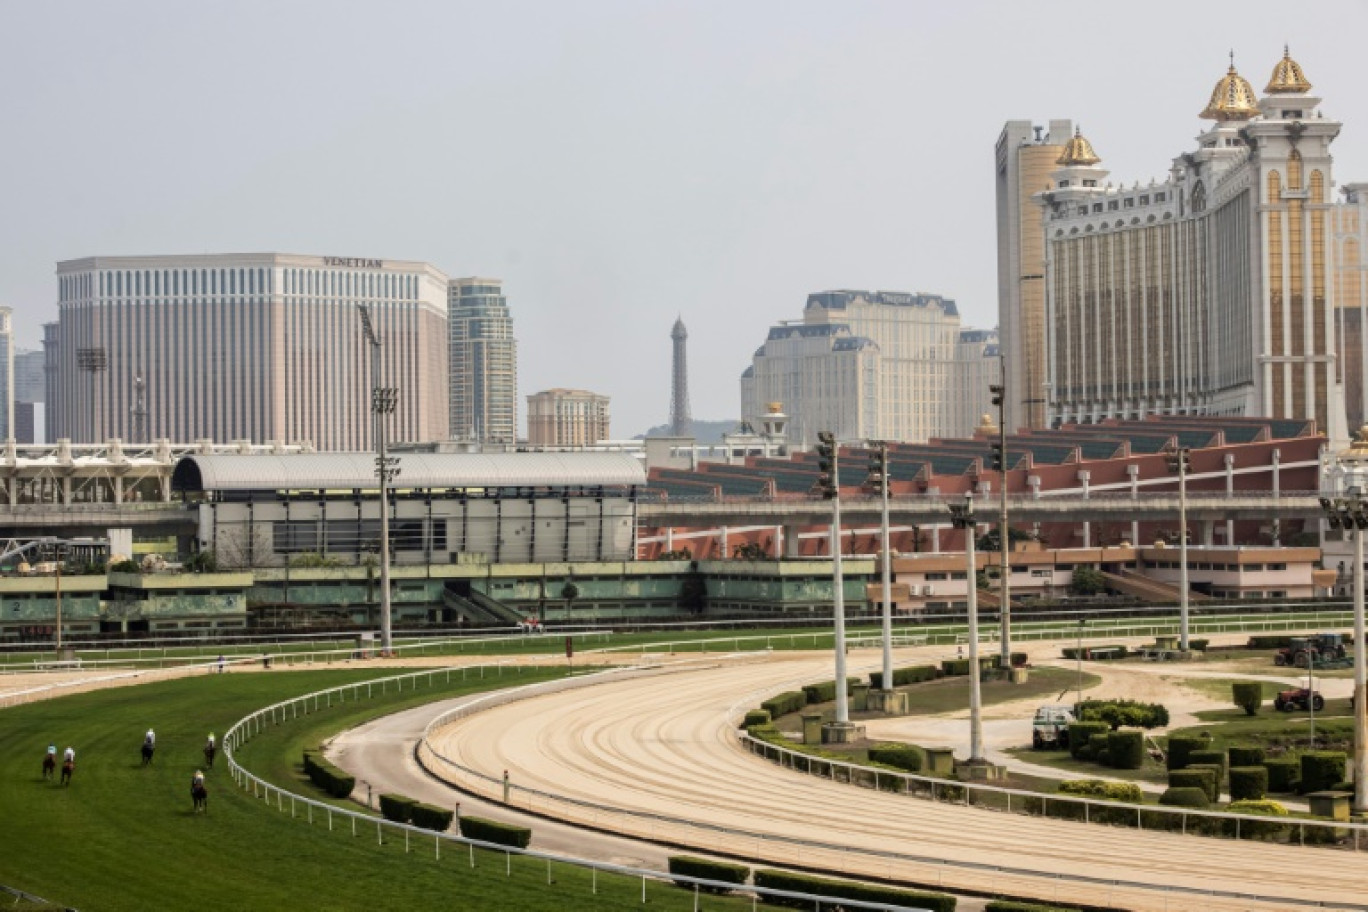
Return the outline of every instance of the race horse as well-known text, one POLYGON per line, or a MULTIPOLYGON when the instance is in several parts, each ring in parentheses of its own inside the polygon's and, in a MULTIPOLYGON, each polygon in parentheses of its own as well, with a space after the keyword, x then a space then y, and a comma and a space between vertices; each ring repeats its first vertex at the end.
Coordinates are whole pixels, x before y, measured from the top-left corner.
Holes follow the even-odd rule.
POLYGON ((56 767, 56 762, 55 755, 51 753, 45 753, 42 765, 42 773, 43 779, 48 780, 52 779, 54 775, 56 767))
POLYGON ((211 742, 207 742, 204 748, 204 755, 207 768, 213 768, 214 760, 217 750, 215 744, 211 742))
POLYGON ((145 741, 142 745, 141 749, 142 765, 146 766, 152 763, 154 752, 154 745, 145 741))
POLYGON ((69 785, 74 771, 74 760, 64 760, 62 767, 60 784, 64 786, 69 785))
POLYGON ((207 788, 202 781, 197 780, 192 783, 191 794, 193 800, 194 810, 197 813, 202 811, 207 813, 207 788))

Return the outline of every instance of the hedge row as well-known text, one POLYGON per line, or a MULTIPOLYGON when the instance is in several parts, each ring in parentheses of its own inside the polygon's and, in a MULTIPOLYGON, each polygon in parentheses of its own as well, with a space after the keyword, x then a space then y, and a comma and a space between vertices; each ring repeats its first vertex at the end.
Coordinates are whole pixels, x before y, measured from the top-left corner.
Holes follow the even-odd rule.
MULTIPOLYGON (((836 697, 836 680, 803 686, 802 691, 805 696, 806 706, 834 701, 836 697)), ((849 693, 851 686, 862 683, 859 678, 847 678, 847 693, 849 693)))
POLYGON ((1269 772, 1265 766, 1232 766, 1229 771, 1229 789, 1232 802, 1241 801, 1257 801, 1264 798, 1268 790, 1269 772))
POLYGON ((1061 794, 1074 795, 1118 802, 1143 803, 1143 793, 1138 784, 1131 782, 1122 782, 1098 779, 1086 779, 1084 780, 1067 780, 1060 783, 1057 790, 1061 794))
MULTIPOLYGON (((668 860, 668 871, 673 875, 725 882, 740 887, 746 884, 750 876, 750 868, 746 866, 690 856, 670 856, 668 860)), ((717 894, 729 893, 733 891, 723 887, 712 887, 699 885, 698 889, 703 892, 717 894)), ((694 884, 681 880, 675 880, 676 885, 689 890, 694 889, 694 884)))
POLYGON ((1189 755, 1188 762, 1189 767, 1196 765, 1212 765, 1220 768, 1221 775, 1224 776, 1226 761, 1226 754, 1224 750, 1206 749, 1192 751, 1189 755))
MULTIPOLYGON (((1226 810, 1233 814, 1265 816, 1276 818, 1288 816, 1288 810, 1278 802, 1266 800, 1232 801, 1226 810)), ((1269 821, 1268 823, 1245 821, 1239 821, 1238 832, 1242 838, 1258 839, 1282 835, 1287 829, 1287 824, 1269 821)), ((1228 821, 1227 831, 1229 835, 1235 835, 1236 831, 1235 821, 1228 821)))
POLYGON ((1188 766, 1184 772, 1207 771, 1211 772, 1212 789, 1209 793, 1212 803, 1217 802, 1223 790, 1224 780, 1224 766, 1216 764, 1203 764, 1193 763, 1188 766))
MULTIPOLYGON (((756 887, 824 895, 835 898, 922 908, 937 912, 955 912, 957 898, 946 894, 908 890, 857 883, 774 869, 757 869, 754 873, 754 883, 756 887)), ((808 909, 812 907, 810 901, 762 895, 760 900, 768 904, 808 909)))
POLYGON ((748 729, 757 725, 767 725, 772 721, 769 711, 762 709, 755 709, 747 711, 743 721, 743 727, 748 729))
POLYGON ((1243 767, 1260 766, 1265 762, 1266 756, 1265 751, 1262 747, 1254 746, 1230 746, 1227 751, 1230 767, 1243 767))
MULTIPOLYGON (((1294 636, 1293 634, 1284 634, 1276 635, 1270 634, 1268 635, 1251 635, 1248 641, 1247 648, 1252 649, 1278 649, 1289 647, 1294 636)), ((1352 634, 1342 632, 1341 641, 1347 645, 1353 642, 1352 634)))
POLYGON ((884 764, 902 770, 915 773, 921 772, 925 764, 925 755, 922 749, 913 745, 901 743, 880 743, 872 745, 868 748, 868 757, 870 761, 884 764))
POLYGON ((1095 721, 1081 721, 1068 724, 1068 740, 1070 752, 1075 759, 1090 760, 1096 760, 1091 748, 1091 737, 1096 734, 1106 734, 1109 730, 1109 725, 1103 722, 1095 721))
POLYGON ((1296 758, 1279 757, 1266 760, 1263 765, 1268 772, 1268 791, 1278 793, 1284 793, 1296 791, 1301 777, 1301 764, 1296 758))
MULTIPOLYGON (((936 666, 926 665, 901 668, 893 670, 893 687, 904 686, 934 680, 942 674, 936 666)), ((881 670, 869 674, 872 689, 885 689, 882 682, 883 674, 881 670)))
MULTIPOLYGON (((966 658, 941 660, 941 669, 943 676, 968 676, 970 672, 970 660, 966 658)), ((990 656, 979 656, 980 669, 985 670, 1002 667, 1000 655, 994 654, 990 656)))
POLYGON ((439 832, 444 832, 450 827, 454 817, 454 811, 421 802, 415 802, 411 808, 411 823, 416 826, 439 832))
POLYGON ((460 835, 467 838, 484 842, 521 848, 526 848, 530 843, 532 832, 530 828, 518 827, 479 817, 463 816, 460 820, 460 835))
POLYGON ((415 803, 414 799, 391 793, 383 793, 379 796, 380 810, 385 819, 400 823, 409 823, 412 809, 415 803))
POLYGON ((304 750, 303 759, 303 770, 313 783, 334 798, 344 799, 350 796, 355 787, 355 777, 326 761, 317 750, 304 750))
POLYGON ((1166 727, 1169 723, 1169 713, 1164 705, 1126 700, 1100 701, 1090 700, 1076 704, 1075 715, 1081 721, 1100 721, 1107 722, 1113 731, 1124 726, 1146 728, 1166 727))
POLYGON ((1217 800, 1219 786, 1214 770, 1209 768, 1195 769, 1190 767, 1185 769, 1169 771, 1168 779, 1170 791, 1181 791, 1189 789, 1200 789, 1206 797, 1208 804, 1217 800))
POLYGON ((1175 735, 1169 737, 1167 744, 1167 769, 1171 771, 1185 768, 1191 761, 1190 757, 1194 751, 1205 750, 1210 743, 1210 739, 1197 736, 1185 736, 1175 735))
POLYGON ((769 712, 772 720, 799 711, 807 705, 806 694, 802 691, 791 691, 779 694, 761 703, 761 708, 769 712))

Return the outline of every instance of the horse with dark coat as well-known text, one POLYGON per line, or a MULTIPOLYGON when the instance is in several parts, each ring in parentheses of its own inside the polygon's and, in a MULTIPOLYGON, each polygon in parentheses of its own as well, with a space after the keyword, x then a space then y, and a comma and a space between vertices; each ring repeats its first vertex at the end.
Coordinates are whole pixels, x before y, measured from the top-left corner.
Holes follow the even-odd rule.
POLYGON ((69 785, 74 771, 74 760, 67 759, 63 762, 60 781, 60 785, 69 785))
POLYGON ((51 780, 55 774, 56 764, 56 758, 55 753, 45 753, 42 765, 42 775, 44 780, 51 780))
POLYGON ((207 813, 207 788, 202 774, 198 773, 192 778, 191 793, 193 804, 194 812, 198 813, 202 811, 207 813))

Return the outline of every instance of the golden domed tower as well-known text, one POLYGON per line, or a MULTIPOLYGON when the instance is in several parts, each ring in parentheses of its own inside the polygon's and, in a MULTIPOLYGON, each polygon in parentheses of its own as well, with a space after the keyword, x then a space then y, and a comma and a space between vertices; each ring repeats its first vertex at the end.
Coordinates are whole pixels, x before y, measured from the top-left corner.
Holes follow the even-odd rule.
POLYGON ((1239 74, 1234 66, 1232 52, 1232 59, 1227 73, 1216 85, 1206 108, 1199 117, 1224 122, 1249 120, 1260 113, 1257 97, 1250 83, 1239 74))
POLYGON ((1096 154, 1088 140, 1081 135, 1081 128, 1076 128, 1074 136, 1067 142, 1057 162, 1060 166, 1081 165, 1094 165, 1100 163, 1101 159, 1096 154))
POLYGON ((1276 65, 1268 85, 1265 90, 1266 94, 1289 94, 1309 92, 1312 86, 1306 78, 1300 65, 1290 57, 1290 49, 1285 45, 1283 58, 1276 65))

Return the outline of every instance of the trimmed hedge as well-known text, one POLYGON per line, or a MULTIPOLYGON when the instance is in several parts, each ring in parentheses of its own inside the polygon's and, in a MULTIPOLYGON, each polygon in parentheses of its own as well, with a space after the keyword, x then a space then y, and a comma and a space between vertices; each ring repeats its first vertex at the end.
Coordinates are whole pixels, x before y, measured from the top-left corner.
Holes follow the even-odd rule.
POLYGON ((1201 765, 1210 765, 1220 767, 1223 776, 1226 768, 1227 758, 1224 750, 1203 749, 1190 752, 1188 766, 1201 765))
POLYGON ((1262 683, 1257 681, 1233 681, 1232 686, 1232 699, 1235 705, 1241 707, 1249 717, 1256 715, 1263 702, 1262 683))
POLYGON ((1058 789, 1059 794, 1075 795, 1112 801, 1132 803, 1143 803, 1143 791, 1137 783, 1095 779, 1084 780, 1067 780, 1060 783, 1058 789))
POLYGON ((415 800, 401 795, 389 793, 383 793, 379 795, 380 810, 385 819, 400 823, 409 823, 415 800))
MULTIPOLYGON (((1130 653, 1127 647, 1123 644, 1083 646, 1081 650, 1083 660, 1107 661, 1126 658, 1130 653), (1098 656, 1092 656, 1093 651, 1100 652, 1098 656)), ((1063 657, 1070 660, 1078 660, 1080 652, 1079 646, 1064 647, 1062 651, 1063 657)))
MULTIPOLYGON (((811 705, 835 701, 837 682, 833 680, 804 686, 801 690, 805 696, 806 705, 811 705)), ((847 678, 847 693, 849 694, 851 685, 861 683, 860 678, 847 678)))
POLYGON ((1227 751, 1230 767, 1246 767, 1262 765, 1267 760, 1264 748, 1257 746, 1230 746, 1227 751))
POLYGON ((1302 754, 1300 760, 1300 784, 1298 789, 1302 794, 1332 789, 1345 779, 1346 763, 1347 758, 1345 752, 1323 751, 1309 751, 1302 754))
POLYGON ((1277 635, 1253 635, 1248 638, 1247 649, 1279 649, 1290 646, 1292 635, 1288 634, 1279 634, 1277 635))
MULTIPOLYGON (((669 856, 668 861, 669 874, 725 882, 739 887, 745 885, 750 876, 750 868, 744 865, 733 864, 690 856, 669 856)), ((700 886, 699 891, 716 894, 731 893, 730 889, 722 887, 700 886)), ((685 881, 675 880, 676 885, 686 889, 693 889, 695 885, 685 881)))
POLYGON ((1081 721, 1068 724, 1068 740, 1070 753, 1076 759, 1094 759, 1091 749, 1091 739, 1094 735, 1107 733, 1110 727, 1106 723, 1098 721, 1081 721))
POLYGON ((454 811, 436 806, 416 801, 411 808, 410 820, 412 825, 439 832, 444 832, 450 827, 454 817, 454 811))
POLYGON ((761 703, 761 708, 769 712, 771 719, 776 719, 782 716, 797 712, 804 708, 807 704, 806 694, 802 691, 792 691, 779 694, 761 703))
POLYGON ((1301 778, 1301 763, 1295 758, 1281 757, 1265 760, 1263 765, 1269 771, 1268 790, 1275 793, 1284 793, 1296 791, 1301 778))
POLYGON ((1116 730, 1124 726, 1150 729, 1167 726, 1170 720, 1168 711, 1163 705, 1126 700, 1102 701, 1090 700, 1079 703, 1075 708, 1075 715, 1081 721, 1102 721, 1107 723, 1112 730, 1116 730))
POLYGON ((925 752, 920 748, 906 743, 881 743, 872 745, 868 749, 868 757, 871 762, 881 763, 902 770, 915 773, 921 772, 925 765, 925 752))
POLYGON ((355 777, 334 766, 324 759, 319 751, 311 749, 304 751, 303 762, 304 771, 313 783, 332 797, 342 799, 349 797, 355 788, 355 777))
POLYGON ((1268 792, 1269 773, 1266 767, 1261 766, 1232 766, 1229 771, 1229 791, 1232 802, 1249 801, 1257 801, 1263 799, 1268 792))
POLYGON ((1210 801, 1207 792, 1201 788, 1189 787, 1170 787, 1160 796, 1159 803, 1166 806, 1204 809, 1210 807, 1210 801))
POLYGON ((1209 644, 1209 639, 1193 639, 1189 638, 1189 646, 1192 651, 1206 652, 1209 644))
MULTIPOLYGON (((824 895, 835 898, 924 908, 936 912, 954 912, 957 901, 956 897, 941 893, 922 892, 853 882, 773 869, 757 869, 754 873, 754 885, 758 887, 824 895)), ((761 895, 761 900, 767 904, 807 909, 811 908, 810 901, 761 895)))
POLYGON ((467 838, 484 842, 521 848, 526 848, 530 843, 532 832, 531 828, 518 827, 479 817, 463 816, 460 819, 460 835, 467 838))
POLYGON ((1146 758, 1142 732, 1135 730, 1109 732, 1107 736, 1107 748, 1111 767, 1118 769, 1141 769, 1146 758))
POLYGON ((1203 738, 1194 736, 1175 736, 1168 738, 1166 755, 1167 759, 1167 769, 1171 771, 1185 768, 1191 762, 1190 757, 1192 752, 1205 749, 1209 741, 1203 738))
MULTIPOLYGON (((1288 810, 1277 801, 1261 800, 1232 801, 1227 808, 1228 812, 1235 814, 1265 816, 1273 818, 1288 817, 1288 810)), ((1288 824, 1271 821, 1267 823, 1251 821, 1239 821, 1238 832, 1241 838, 1259 839, 1282 836, 1289 828, 1288 824)), ((1226 834, 1234 837, 1237 832, 1236 821, 1227 821, 1226 834)))
POLYGON ((1217 802, 1223 790, 1225 770, 1223 766, 1215 764, 1206 764, 1192 763, 1183 772, 1210 770, 1212 774, 1212 789, 1209 794, 1212 803, 1217 802))
MULTIPOLYGON (((893 687, 904 686, 934 680, 940 676, 940 671, 936 666, 928 665, 921 665, 897 669, 893 669, 893 687)), ((880 690, 884 689, 882 682, 883 675, 882 670, 871 672, 869 676, 872 688, 880 690)))
MULTIPOLYGON (((941 669, 943 676, 968 676, 970 672, 970 661, 967 657, 942 660, 941 669)), ((990 656, 981 655, 979 658, 980 670, 986 670, 1000 667, 1000 655, 994 654, 990 656)))
POLYGON ((1027 653, 1023 652, 1011 652, 1009 656, 1009 660, 1011 667, 1016 668, 1027 666, 1029 658, 1027 653))
POLYGON ((1209 804, 1217 793, 1217 781, 1214 769, 1208 768, 1199 769, 1187 768, 1187 769, 1170 771, 1168 775, 1170 790, 1182 790, 1192 788, 1201 789, 1209 804))
POLYGON ((767 725, 772 721, 769 711, 764 709, 755 709, 747 711, 745 715, 742 726, 747 729, 753 726, 760 725, 767 725))

